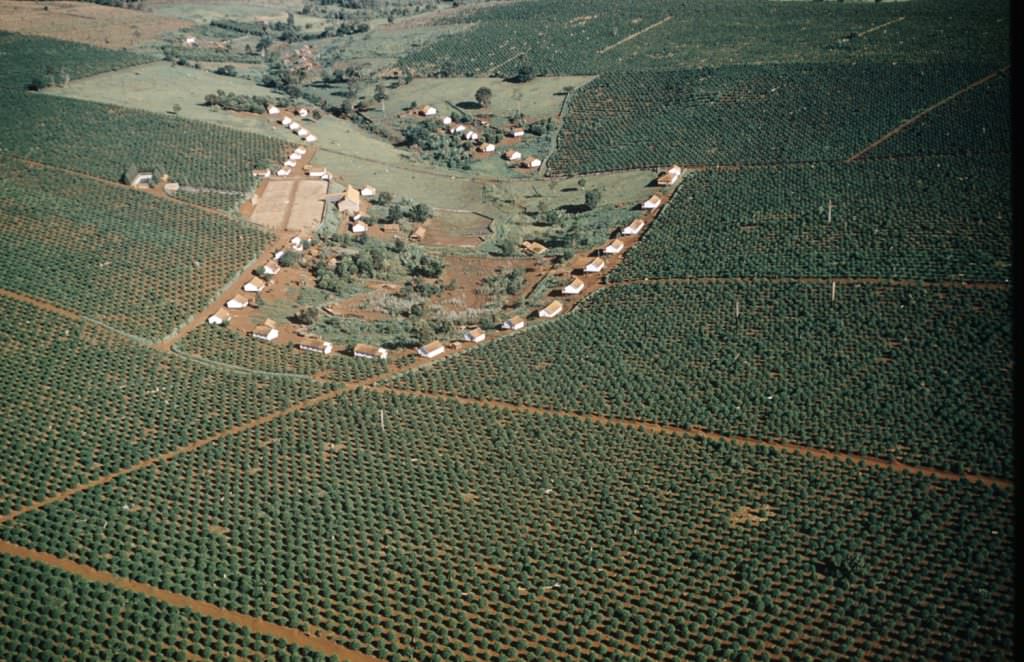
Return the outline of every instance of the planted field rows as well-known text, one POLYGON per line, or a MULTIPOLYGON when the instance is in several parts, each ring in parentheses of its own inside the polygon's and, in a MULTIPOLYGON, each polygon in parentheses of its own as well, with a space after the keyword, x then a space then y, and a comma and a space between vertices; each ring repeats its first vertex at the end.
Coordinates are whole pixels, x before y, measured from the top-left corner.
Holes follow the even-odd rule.
POLYGON ((183 186, 229 192, 200 194, 195 200, 205 205, 229 210, 257 184, 251 170, 256 166, 277 162, 287 153, 288 145, 283 141, 258 134, 230 129, 212 124, 62 97, 19 93, 11 93, 6 100, 8 114, 0 127, 0 152, 118 182, 130 165, 141 171, 161 171, 183 186))
POLYGON ((996 291, 859 285, 839 287, 834 302, 828 286, 799 284, 684 284, 666 283, 605 288, 583 302, 575 313, 424 369, 404 374, 391 382, 402 388, 700 428, 715 432, 785 440, 827 449, 895 459, 912 464, 1012 477, 1012 358, 1008 293, 996 291))
POLYGON ((1008 71, 950 101, 932 111, 894 137, 868 152, 866 158, 928 154, 1008 154, 1011 149, 1011 77, 1008 71))
POLYGON ((889 62, 1008 61, 1009 17, 1006 4, 994 1, 936 0, 926 3, 861 3, 765 2, 754 0, 633 0, 627 4, 613 0, 592 0, 582 3, 535 1, 502 4, 445 18, 470 24, 466 30, 431 41, 402 58, 402 64, 419 73, 458 76, 488 75, 510 76, 526 65, 540 75, 630 72, 640 69, 668 70, 754 62, 889 62), (964 23, 969 17, 971 30, 964 30, 964 23))
POLYGON ((779 656, 825 660, 866 651, 878 659, 942 658, 1009 659, 1013 594, 1013 500, 999 491, 729 444, 636 431, 555 416, 522 414, 444 401, 356 392, 74 496, 0 527, 0 537, 301 630, 385 659, 618 659, 767 659, 779 656))
POLYGON ((553 174, 571 174, 620 169, 656 167, 672 163, 693 164, 756 164, 844 160, 908 117, 991 72, 994 68, 976 64, 937 64, 931 65, 855 63, 849 64, 736 65, 710 69, 619 73, 603 75, 580 88, 573 96, 548 169, 553 174))
POLYGON ((85 581, 68 573, 37 563, 0 555, 0 628, 0 648, 9 658, 22 660, 71 659, 139 660, 148 659, 280 659, 287 654, 307 659, 324 659, 322 655, 267 636, 256 634, 239 626, 196 614, 186 609, 170 607, 158 600, 90 581, 85 581))
POLYGON ((1004 157, 962 156, 904 160, 874 160, 844 164, 824 164, 697 172, 684 179, 672 200, 619 267, 609 274, 610 281, 678 277, 872 277, 906 279, 1007 282, 1011 274, 1012 211, 1009 160, 1004 157))
POLYGON ((357 381, 382 373, 387 365, 380 361, 340 355, 325 356, 289 347, 259 342, 228 328, 203 326, 188 334, 175 348, 187 354, 252 370, 300 375, 318 375, 332 381, 357 381))
MULTIPOLYGON (((0 54, 4 54, 4 65, 0 70, 0 88, 5 92, 5 122, 9 119, 10 109, 8 105, 15 90, 24 90, 34 83, 45 85, 63 84, 66 75, 69 80, 75 80, 100 73, 152 61, 153 57, 123 50, 111 50, 92 47, 84 44, 0 31, 0 54)), ((72 117, 66 119, 73 121, 72 117)))
POLYGON ((268 236, 255 227, 141 193, 0 157, 5 176, 0 180, 0 253, 6 266, 4 287, 34 295, 140 336, 153 339, 162 336, 206 305, 210 297, 262 248, 268 236))
POLYGON ((21 302, 0 298, 0 350, 5 368, 0 381, 0 515, 208 435, 229 428, 324 390, 314 383, 239 376, 198 366, 194 362, 150 351, 90 323, 70 321, 21 302))

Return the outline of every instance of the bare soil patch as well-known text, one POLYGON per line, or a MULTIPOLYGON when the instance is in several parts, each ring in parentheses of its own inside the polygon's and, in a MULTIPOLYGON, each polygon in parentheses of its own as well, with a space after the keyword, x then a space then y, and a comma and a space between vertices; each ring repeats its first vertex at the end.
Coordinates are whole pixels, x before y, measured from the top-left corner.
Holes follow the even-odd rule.
MULTIPOLYGON (((493 296, 481 291, 484 279, 521 267, 525 272, 525 287, 515 295, 502 295, 505 304, 512 298, 525 296, 544 276, 549 270, 551 260, 544 258, 521 258, 458 256, 445 256, 445 272, 441 279, 448 283, 454 283, 454 291, 460 295, 466 307, 473 308, 482 308, 493 296)), ((451 293, 440 295, 440 299, 451 299, 451 293)))
POLYGON ((320 225, 323 215, 325 204, 323 198, 328 189, 328 181, 312 178, 298 182, 294 189, 294 200, 286 224, 286 229, 299 233, 311 233, 320 225))
POLYGON ((159 39, 164 34, 194 25, 190 21, 160 16, 149 13, 82 2, 49 2, 43 3, 8 0, 0 0, 0 30, 11 31, 60 39, 114 49, 130 48, 159 39))
POLYGON ((426 234, 421 243, 425 245, 465 247, 475 247, 485 240, 490 231, 491 220, 475 212, 462 212, 447 210, 439 212, 434 218, 429 219, 423 224, 426 230, 426 234))

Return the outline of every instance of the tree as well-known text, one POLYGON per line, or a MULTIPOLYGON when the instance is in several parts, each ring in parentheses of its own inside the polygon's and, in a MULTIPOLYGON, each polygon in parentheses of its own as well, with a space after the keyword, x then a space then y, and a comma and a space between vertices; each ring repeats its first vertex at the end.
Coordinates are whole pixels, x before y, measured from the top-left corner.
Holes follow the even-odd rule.
POLYGON ((307 307, 294 315, 292 319, 295 323, 303 325, 310 325, 315 323, 319 318, 320 312, 317 308, 307 307))
POLYGON ((519 68, 514 76, 510 79, 511 82, 524 83, 533 79, 536 75, 533 66, 529 64, 522 64, 519 68))
POLYGON ((585 205, 588 210, 594 210, 599 205, 601 198, 601 191, 597 189, 593 189, 585 191, 585 205))
POLYGON ((475 99, 480 106, 485 108, 490 106, 492 96, 492 92, 490 88, 486 87, 480 87, 475 94, 475 99))
POLYGON ((430 218, 432 214, 432 209, 427 205, 423 203, 417 203, 410 211, 410 217, 417 222, 424 222, 430 218))
POLYGON ((373 98, 378 103, 388 98, 388 96, 384 89, 382 85, 378 84, 375 87, 373 98))

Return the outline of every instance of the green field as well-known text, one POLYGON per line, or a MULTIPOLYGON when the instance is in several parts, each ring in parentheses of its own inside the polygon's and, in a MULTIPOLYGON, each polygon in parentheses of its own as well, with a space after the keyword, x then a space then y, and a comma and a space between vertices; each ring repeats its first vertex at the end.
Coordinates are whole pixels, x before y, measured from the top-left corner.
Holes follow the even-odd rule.
POLYGON ((811 446, 901 459, 906 462, 1009 476, 1013 475, 1012 440, 1010 305, 1008 293, 983 290, 841 285, 833 303, 828 285, 756 283, 726 284, 659 284, 615 286, 592 295, 577 311, 531 330, 392 380, 401 387, 573 411, 691 426, 723 433, 787 439, 811 446))
POLYGON ((652 659, 843 658, 867 649, 883 650, 887 659, 954 656, 975 659, 1011 659, 1014 525, 1010 498, 994 490, 733 445, 430 400, 357 393, 286 418, 23 516, 0 531, 3 538, 303 630, 331 633, 352 648, 386 659, 652 659))
MULTIPOLYGON (((6 97, 13 97, 13 90, 24 90, 34 83, 45 85, 61 84, 66 80, 75 80, 103 72, 151 61, 151 56, 125 51, 116 51, 97 48, 77 43, 0 31, 0 52, 5 64, 0 70, 0 88, 6 97)), ((5 124, 13 113, 9 112, 5 116, 5 124)))
MULTIPOLYGON (((268 242, 267 234, 253 226, 115 185, 0 156, 5 175, 0 181, 0 253, 7 267, 3 282, 6 288, 34 295, 120 329, 152 340, 165 335, 202 308, 268 242)), ((55 151, 48 160, 57 161, 59 153, 55 151)))
POLYGON ((919 62, 982 61, 1002 65, 1008 60, 1009 28, 1008 4, 994 0, 934 0, 927 2, 775 2, 755 0, 633 0, 627 4, 614 0, 589 0, 585 2, 552 2, 538 0, 505 4, 460 15, 471 26, 468 31, 436 40, 402 58, 402 64, 419 73, 445 76, 512 75, 522 66, 531 66, 537 75, 580 75, 653 69, 686 69, 744 63, 815 62, 919 62))
POLYGON ((1007 282, 1011 275, 1012 207, 1010 197, 1010 164, 1004 156, 958 156, 775 167, 693 173, 682 181, 674 198, 609 278, 615 281, 672 277, 842 277, 855 276, 909 279, 1007 282))
POLYGON ((711 69, 621 73, 601 76, 574 93, 558 141, 558 149, 548 163, 548 172, 568 174, 674 164, 759 164, 846 160, 907 118, 994 70, 979 64, 856 64, 740 65, 711 69), (843 81, 826 95, 821 92, 836 81, 843 81))
POLYGON ((220 201, 219 207, 229 208, 237 204, 255 185, 251 169, 259 164, 274 164, 287 155, 288 145, 283 140, 153 113, 59 97, 17 93, 8 97, 10 114, 0 126, 0 152, 118 182, 131 165, 140 171, 159 169, 184 187, 229 192, 214 199, 220 201))
POLYGON ((321 391, 325 388, 307 380, 286 380, 247 376, 207 368, 190 361, 150 351, 133 342, 93 324, 68 320, 7 298, 0 298, 0 342, 5 368, 0 389, 0 433, 4 451, 0 457, 0 515, 50 495, 223 430, 321 391))
POLYGON ((287 651, 303 659, 324 659, 315 652, 295 646, 291 650, 285 642, 257 634, 236 625, 197 614, 187 609, 171 607, 156 599, 82 579, 39 563, 0 556, 0 602, 5 606, 0 612, 0 649, 14 659, 35 660, 68 658, 84 659, 187 659, 191 656, 214 660, 219 655, 240 659, 271 659, 287 651))

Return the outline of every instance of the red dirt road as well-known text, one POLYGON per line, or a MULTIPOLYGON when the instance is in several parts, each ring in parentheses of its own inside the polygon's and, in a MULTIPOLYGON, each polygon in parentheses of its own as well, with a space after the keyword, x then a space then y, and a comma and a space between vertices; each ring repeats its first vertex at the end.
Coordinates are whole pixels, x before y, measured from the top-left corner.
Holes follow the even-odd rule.
POLYGON ((214 604, 162 589, 152 585, 132 580, 67 559, 0 540, 0 553, 14 557, 44 564, 75 575, 88 581, 110 585, 120 589, 144 595, 175 607, 187 609, 201 615, 226 621, 260 634, 278 638, 288 643, 301 646, 351 662, 373 662, 378 659, 344 647, 331 640, 311 636, 299 630, 283 626, 238 612, 219 607, 214 604))

